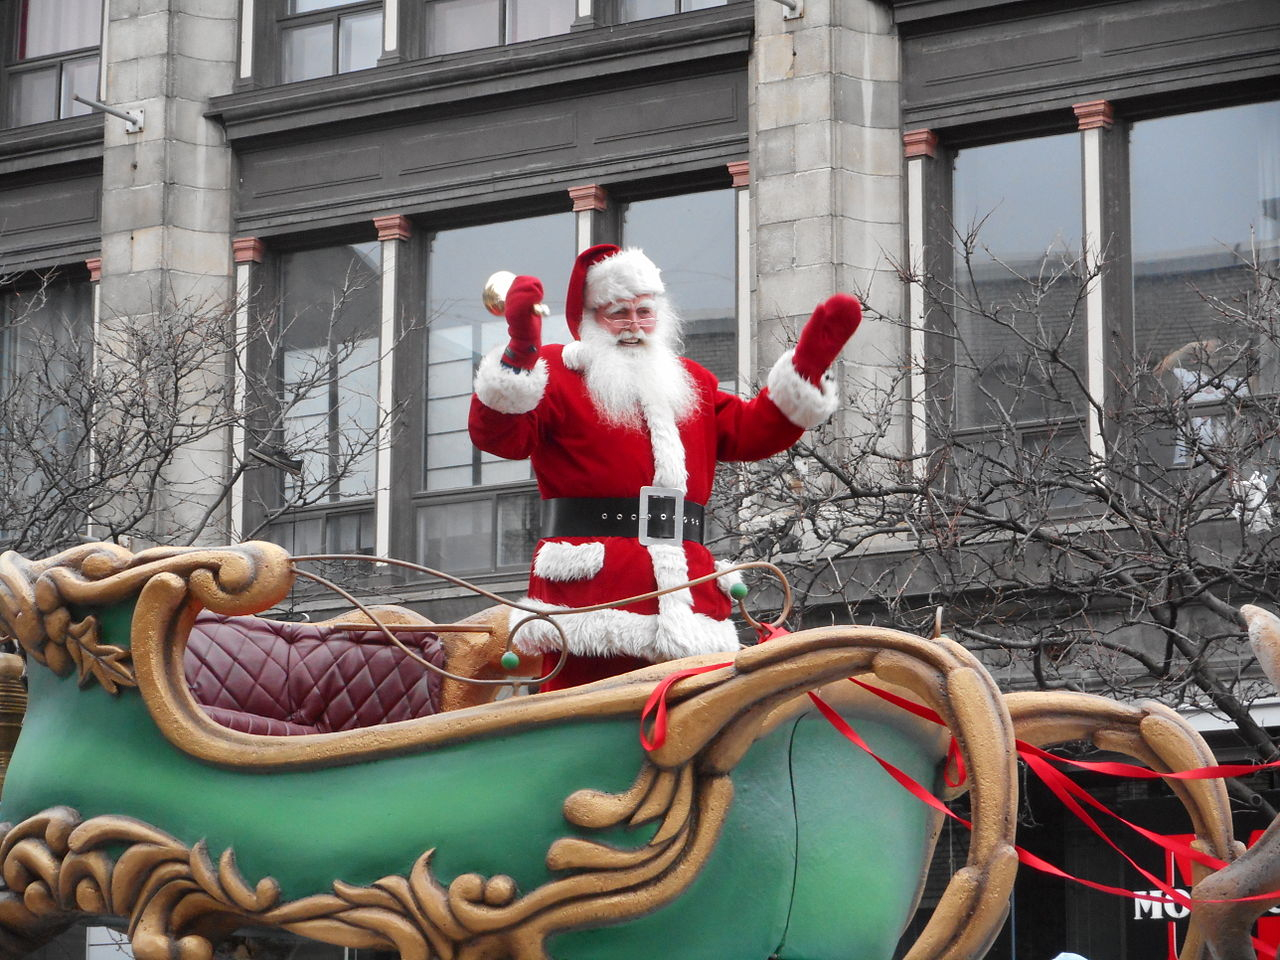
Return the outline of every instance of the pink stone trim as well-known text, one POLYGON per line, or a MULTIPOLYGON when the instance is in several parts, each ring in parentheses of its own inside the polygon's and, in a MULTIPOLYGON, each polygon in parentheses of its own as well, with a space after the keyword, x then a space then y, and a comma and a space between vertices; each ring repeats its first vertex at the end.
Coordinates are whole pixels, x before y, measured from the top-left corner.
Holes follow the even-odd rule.
POLYGON ((567 188, 573 204, 573 212, 596 211, 603 211, 607 209, 607 191, 602 187, 595 184, 591 184, 567 188))
POLYGON ((905 158, 910 159, 923 157, 935 158, 939 139, 936 133, 928 128, 903 132, 904 154, 905 158))
POLYGON ((732 179, 732 187, 737 188, 749 187, 750 182, 750 161, 736 161, 727 163, 726 166, 732 179))
POLYGON ((90 281, 95 283, 101 281, 102 259, 99 257, 86 259, 84 262, 90 276, 90 281))
POLYGON ((232 243, 233 249, 233 259, 236 264, 255 263, 262 263, 265 257, 265 245, 258 237, 241 237, 233 239, 232 243))
POLYGON ((1073 109, 1078 121, 1078 130, 1101 129, 1108 129, 1113 126, 1115 120, 1113 107, 1110 101, 1104 100, 1096 100, 1074 104, 1073 109))
POLYGON ((408 218, 402 215, 389 215, 373 218, 379 241, 394 240, 404 241, 412 236, 412 225, 408 218))

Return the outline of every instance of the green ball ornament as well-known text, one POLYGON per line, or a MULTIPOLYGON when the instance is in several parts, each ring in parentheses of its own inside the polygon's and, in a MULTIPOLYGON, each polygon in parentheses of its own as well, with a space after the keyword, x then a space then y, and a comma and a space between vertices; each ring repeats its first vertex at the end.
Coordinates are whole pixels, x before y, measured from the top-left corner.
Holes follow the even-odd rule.
POLYGON ((509 671, 517 668, 520 662, 519 657, 515 652, 509 650, 504 652, 500 660, 502 668, 509 671))
POLYGON ((744 583, 735 583, 730 587, 729 592, 730 596, 735 600, 742 600, 749 594, 749 587, 744 583))

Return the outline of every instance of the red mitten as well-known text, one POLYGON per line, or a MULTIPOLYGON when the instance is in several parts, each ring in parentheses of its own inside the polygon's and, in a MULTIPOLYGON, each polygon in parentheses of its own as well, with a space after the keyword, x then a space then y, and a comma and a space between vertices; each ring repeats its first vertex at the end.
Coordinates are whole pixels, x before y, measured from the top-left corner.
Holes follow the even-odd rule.
POLYGON ((819 385, 823 375, 832 364, 847 341, 853 336, 861 321, 862 311, 860 302, 851 295, 841 293, 833 296, 817 307, 801 332, 793 357, 793 366, 799 375, 814 385, 819 385))
POLYGON ((502 364, 520 370, 531 370, 536 363, 541 343, 541 332, 542 318, 534 309, 543 300, 544 290, 539 279, 529 276, 517 276, 506 293, 504 314, 507 320, 510 341, 503 355, 502 364))

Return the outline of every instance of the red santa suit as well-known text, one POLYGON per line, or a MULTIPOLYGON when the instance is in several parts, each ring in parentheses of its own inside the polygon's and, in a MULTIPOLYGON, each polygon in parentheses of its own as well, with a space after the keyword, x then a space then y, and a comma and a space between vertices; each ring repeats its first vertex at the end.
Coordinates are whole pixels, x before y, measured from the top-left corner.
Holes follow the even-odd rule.
MULTIPOLYGON (((715 561, 701 541, 701 527, 689 520, 681 537, 666 523, 666 537, 645 546, 639 539, 640 494, 648 486, 678 490, 690 514, 709 501, 717 461, 756 461, 790 448, 807 428, 827 420, 838 404, 834 380, 815 385, 797 374, 788 351, 771 370, 768 387, 749 401, 719 390, 715 376, 688 358, 680 358, 693 383, 693 403, 681 420, 665 402, 644 403, 634 426, 608 420, 592 397, 584 370, 591 357, 583 342, 542 347, 531 371, 511 369, 496 352, 483 359, 477 374, 469 424, 472 440, 480 449, 508 459, 531 459, 542 501, 566 504, 583 535, 549 535, 538 542, 534 555, 526 603, 548 613, 605 603, 612 605, 600 611, 556 617, 572 658, 615 658, 614 673, 639 665, 698 654, 730 652, 739 648, 725 578, 623 606, 614 602, 631 596, 674 587, 715 571, 715 561)), ((583 297, 589 306, 662 291, 656 268, 639 252, 593 247, 599 267, 584 253, 595 283, 582 290, 584 270, 576 268, 569 299, 569 326, 577 336, 583 297)), ((546 621, 532 621, 519 629, 514 643, 527 653, 559 651, 562 635, 546 621)), ((675 500, 649 500, 653 527, 675 500)), ((528 615, 513 609, 512 626, 528 615)))

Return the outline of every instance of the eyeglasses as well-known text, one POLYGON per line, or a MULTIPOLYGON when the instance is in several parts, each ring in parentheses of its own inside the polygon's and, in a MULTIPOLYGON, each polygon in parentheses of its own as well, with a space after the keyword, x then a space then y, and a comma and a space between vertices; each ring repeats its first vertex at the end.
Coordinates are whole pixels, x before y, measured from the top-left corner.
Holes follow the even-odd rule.
POLYGON ((608 305, 597 310, 597 320, 607 329, 615 333, 635 327, 647 333, 652 331, 657 323, 656 309, 652 303, 647 301, 639 303, 625 301, 608 305))

